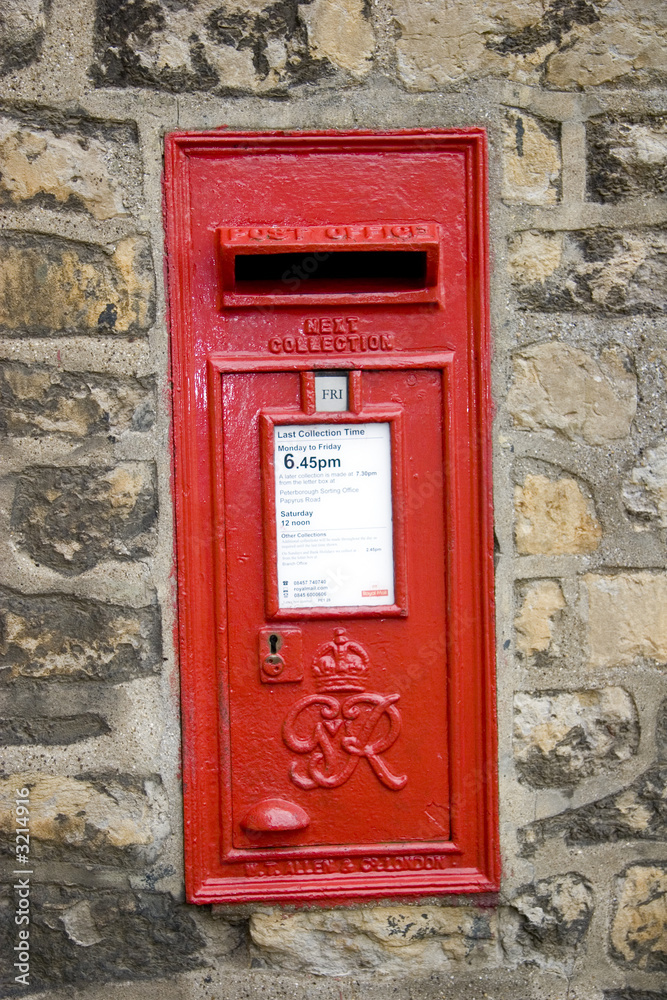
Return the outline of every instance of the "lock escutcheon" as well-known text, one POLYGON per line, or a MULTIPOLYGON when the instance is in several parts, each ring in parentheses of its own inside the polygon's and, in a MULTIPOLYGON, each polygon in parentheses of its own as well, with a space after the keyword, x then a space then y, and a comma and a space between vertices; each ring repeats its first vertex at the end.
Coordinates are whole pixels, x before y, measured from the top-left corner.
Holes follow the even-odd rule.
POLYGON ((262 627, 258 635, 259 673, 261 684, 297 683, 303 680, 302 645, 302 635, 301 630, 292 626, 262 627))

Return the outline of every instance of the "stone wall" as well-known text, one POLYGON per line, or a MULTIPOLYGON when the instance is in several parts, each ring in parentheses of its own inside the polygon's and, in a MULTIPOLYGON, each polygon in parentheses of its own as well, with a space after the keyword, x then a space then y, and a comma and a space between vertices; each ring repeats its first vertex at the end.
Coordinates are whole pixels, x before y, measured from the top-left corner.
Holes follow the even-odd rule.
POLYGON ((0 832, 4 874, 1 951, 5 970, 15 942, 15 790, 31 790, 31 986, 23 988, 5 973, 3 996, 219 999, 249 997, 650 1000, 664 999, 667 962, 667 574, 664 567, 667 518, 667 8, 657 0, 3 0, 0 23, 0 427, 3 437, 0 488, 0 832), (169 452, 169 404, 160 181, 163 132, 223 125, 235 128, 366 128, 485 125, 490 141, 501 833, 504 876, 500 900, 450 899, 335 909, 197 908, 184 904, 169 452))

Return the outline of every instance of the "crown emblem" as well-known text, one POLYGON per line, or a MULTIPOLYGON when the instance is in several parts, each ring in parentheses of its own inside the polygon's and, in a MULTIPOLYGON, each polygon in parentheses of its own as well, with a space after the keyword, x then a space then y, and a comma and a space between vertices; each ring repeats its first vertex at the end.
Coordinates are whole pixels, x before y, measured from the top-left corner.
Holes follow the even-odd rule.
POLYGON ((324 644, 317 649, 312 664, 312 669, 315 679, 315 685, 318 691, 365 691, 365 678, 368 674, 370 657, 361 645, 348 639, 344 628, 335 628, 334 633, 334 640, 324 644))

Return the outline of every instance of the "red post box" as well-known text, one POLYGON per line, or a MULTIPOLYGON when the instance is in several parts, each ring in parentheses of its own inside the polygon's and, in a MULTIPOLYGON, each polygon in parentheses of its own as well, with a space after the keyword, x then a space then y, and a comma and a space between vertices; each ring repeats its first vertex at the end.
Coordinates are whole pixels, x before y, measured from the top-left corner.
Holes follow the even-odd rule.
POLYGON ((166 195, 174 402, 174 499, 176 518, 188 896, 192 902, 339 900, 495 890, 498 880, 492 621, 492 541, 488 439, 488 361, 484 134, 475 129, 453 132, 246 134, 174 134, 167 138, 166 195))

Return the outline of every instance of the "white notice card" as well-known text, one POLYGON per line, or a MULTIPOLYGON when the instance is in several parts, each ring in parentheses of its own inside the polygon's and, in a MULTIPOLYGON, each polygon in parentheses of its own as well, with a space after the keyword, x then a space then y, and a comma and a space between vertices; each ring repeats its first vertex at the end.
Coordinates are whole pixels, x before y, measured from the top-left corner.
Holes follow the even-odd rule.
POLYGON ((380 423, 284 425, 274 427, 275 490, 279 608, 340 607, 390 605, 394 603, 394 586, 390 424, 380 423))

